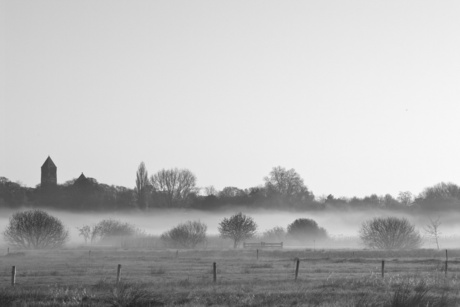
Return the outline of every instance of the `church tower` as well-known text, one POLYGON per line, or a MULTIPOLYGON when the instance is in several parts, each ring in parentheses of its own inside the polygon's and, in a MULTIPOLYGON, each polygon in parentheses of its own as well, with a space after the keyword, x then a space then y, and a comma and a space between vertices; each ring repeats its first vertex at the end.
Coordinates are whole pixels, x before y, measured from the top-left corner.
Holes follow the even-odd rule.
POLYGON ((47 189, 45 188, 53 187, 57 185, 57 167, 49 156, 48 157, 44 163, 41 168, 41 185, 42 189, 47 189))

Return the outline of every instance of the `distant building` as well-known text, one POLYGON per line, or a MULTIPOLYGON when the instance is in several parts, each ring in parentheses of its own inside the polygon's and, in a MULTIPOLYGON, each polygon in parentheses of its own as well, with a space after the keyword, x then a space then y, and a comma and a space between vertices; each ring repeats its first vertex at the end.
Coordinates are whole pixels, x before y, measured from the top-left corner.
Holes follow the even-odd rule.
POLYGON ((81 188, 89 186, 91 183, 91 179, 86 177, 82 172, 81 174, 75 181, 73 185, 81 188))
POLYGON ((55 187, 57 184, 57 168, 52 160, 49 155, 48 157, 44 163, 41 167, 41 188, 44 189, 55 187))

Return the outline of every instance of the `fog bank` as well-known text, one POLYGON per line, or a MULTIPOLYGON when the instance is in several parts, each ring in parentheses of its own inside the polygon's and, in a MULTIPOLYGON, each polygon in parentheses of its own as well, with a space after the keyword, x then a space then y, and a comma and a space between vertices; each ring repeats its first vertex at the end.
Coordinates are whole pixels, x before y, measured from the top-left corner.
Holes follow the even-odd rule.
MULTIPOLYGON (((214 212, 180 209, 171 210, 155 210, 147 212, 134 211, 130 212, 106 213, 74 213, 61 211, 45 210, 51 214, 59 218, 70 231, 72 243, 83 243, 83 238, 79 237, 77 228, 86 225, 93 225, 104 219, 115 219, 132 224, 151 235, 159 235, 180 223, 192 220, 199 220, 208 225, 208 235, 218 234, 218 224, 223 218, 231 216, 237 211, 224 211, 214 212)), ((276 226, 285 228, 297 218, 307 218, 314 219, 320 227, 325 228, 330 236, 335 238, 348 237, 356 237, 362 222, 373 217, 392 216, 404 217, 414 224, 419 231, 424 234, 423 228, 429 223, 429 216, 419 215, 410 215, 400 212, 378 211, 328 211, 306 212, 292 212, 268 210, 259 210, 255 211, 245 210, 243 213, 252 217, 258 225, 258 232, 261 233, 276 226)), ((434 219, 439 217, 442 223, 440 229, 443 237, 452 237, 460 234, 459 212, 450 212, 430 217, 434 219)), ((9 217, 16 211, 2 210, 0 214, 0 230, 2 233, 8 223, 9 217)), ((433 247, 432 244, 426 243, 426 247, 433 247)), ((4 243, 3 236, 0 242, 4 243)))

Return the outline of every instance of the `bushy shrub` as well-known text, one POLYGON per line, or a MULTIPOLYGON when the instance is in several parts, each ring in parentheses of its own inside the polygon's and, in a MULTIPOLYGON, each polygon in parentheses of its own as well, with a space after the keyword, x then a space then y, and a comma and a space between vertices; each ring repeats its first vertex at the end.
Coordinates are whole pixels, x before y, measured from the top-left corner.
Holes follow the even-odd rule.
POLYGON ((360 230, 360 237, 366 247, 377 249, 383 249, 387 250, 402 249, 413 249, 421 247, 422 240, 420 234, 416 231, 414 226, 405 218, 387 217, 385 218, 374 218, 363 223, 360 230))
POLYGON ((180 224, 168 231, 161 235, 161 239, 168 247, 191 248, 195 248, 197 245, 206 241, 206 236, 207 226, 199 221, 188 221, 188 222, 180 224))
POLYGON ((287 230, 288 236, 293 239, 300 241, 317 240, 327 239, 328 237, 327 233, 325 229, 318 226, 315 220, 305 218, 301 218, 294 221, 294 222, 288 225, 287 230))
POLYGON ((41 210, 29 210, 16 213, 10 218, 9 223, 3 234, 6 241, 10 244, 20 248, 34 249, 59 248, 68 240, 69 234, 60 220, 50 215, 46 212, 41 210))
POLYGON ((285 240, 286 236, 286 232, 284 228, 276 226, 276 227, 273 228, 268 230, 263 233, 261 238, 263 241, 278 242, 282 242, 285 240))
POLYGON ((92 243, 97 240, 106 242, 123 239, 127 237, 131 237, 137 235, 142 235, 143 233, 133 225, 128 223, 116 220, 110 219, 106 219, 101 221, 97 224, 93 226, 89 226, 87 225, 80 228, 77 228, 82 236, 85 238, 85 243, 89 238, 92 243))

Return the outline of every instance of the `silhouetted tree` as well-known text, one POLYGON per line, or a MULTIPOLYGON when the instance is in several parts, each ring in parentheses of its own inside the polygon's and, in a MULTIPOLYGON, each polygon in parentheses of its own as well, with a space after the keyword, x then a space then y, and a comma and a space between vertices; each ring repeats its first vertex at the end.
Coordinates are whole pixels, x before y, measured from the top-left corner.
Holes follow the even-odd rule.
POLYGON ((460 187, 452 183, 439 183, 439 184, 426 188, 419 196, 415 201, 422 209, 429 210, 437 210, 456 209, 460 208, 460 187))
POLYGON ((288 170, 279 166, 278 167, 274 167, 268 176, 264 178, 266 187, 270 197, 278 197, 280 198, 279 202, 286 203, 291 206, 296 205, 298 206, 307 203, 312 202, 314 198, 313 194, 309 192, 302 179, 298 173, 293 169, 288 170))
POLYGON ((8 179, 4 177, 0 177, 0 207, 18 208, 19 207, 24 206, 29 204, 31 194, 28 188, 24 187, 19 183, 12 182, 8 179))
POLYGON ((400 203, 391 195, 389 194, 387 194, 381 198, 381 203, 385 208, 392 209, 396 209, 400 207, 400 203))
POLYGON ((148 208, 150 189, 150 183, 148 177, 148 172, 144 163, 142 161, 138 168, 136 175, 136 185, 135 190, 136 200, 138 205, 140 209, 146 209, 148 208))
POLYGON ((224 218, 219 224, 218 229, 222 238, 228 238, 234 240, 234 248, 237 248, 240 243, 244 240, 252 238, 255 234, 257 229, 257 225, 251 217, 245 215, 240 212, 234 215, 229 218, 224 218))
POLYGON ((193 194, 197 192, 196 184, 196 176, 190 171, 186 169, 176 169, 178 168, 166 170, 166 169, 161 170, 149 178, 153 187, 156 198, 159 201, 165 206, 170 207, 183 207, 188 205, 189 199, 192 193, 193 194))

